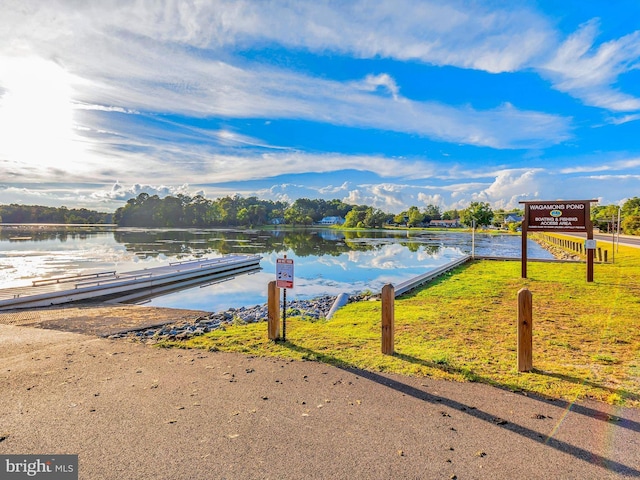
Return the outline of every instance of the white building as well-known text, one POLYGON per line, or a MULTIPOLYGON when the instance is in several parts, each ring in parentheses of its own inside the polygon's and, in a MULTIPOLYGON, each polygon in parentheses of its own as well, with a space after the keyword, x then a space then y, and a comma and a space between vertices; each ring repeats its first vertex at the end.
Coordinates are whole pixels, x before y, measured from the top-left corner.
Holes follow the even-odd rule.
POLYGON ((323 225, 342 225, 345 223, 345 219, 339 216, 329 216, 321 219, 318 223, 318 224, 323 225))

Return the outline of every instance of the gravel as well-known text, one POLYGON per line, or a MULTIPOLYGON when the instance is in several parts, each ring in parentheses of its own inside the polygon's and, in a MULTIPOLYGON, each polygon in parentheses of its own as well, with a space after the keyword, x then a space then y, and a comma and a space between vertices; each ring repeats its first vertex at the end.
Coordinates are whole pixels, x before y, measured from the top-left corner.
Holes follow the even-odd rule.
MULTIPOLYGON (((250 307, 230 308, 224 311, 209 314, 198 318, 191 322, 173 323, 151 328, 114 334, 107 337, 112 339, 123 338, 128 338, 150 343, 166 340, 184 340, 207 333, 213 330, 222 329, 229 325, 248 324, 267 321, 268 317, 268 310, 267 303, 250 307)), ((312 320, 321 320, 326 318, 337 297, 327 295, 312 299, 287 301, 287 317, 302 317, 312 320)), ((358 293, 349 296, 349 303, 356 301, 368 300, 375 297, 362 293, 358 293)), ((281 302, 280 309, 284 308, 281 302)))

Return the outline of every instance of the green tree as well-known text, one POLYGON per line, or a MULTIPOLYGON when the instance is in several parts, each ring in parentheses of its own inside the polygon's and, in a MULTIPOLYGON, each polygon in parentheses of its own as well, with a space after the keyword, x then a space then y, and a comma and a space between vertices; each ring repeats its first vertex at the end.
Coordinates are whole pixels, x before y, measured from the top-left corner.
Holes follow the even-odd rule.
POLYGON ((365 217, 363 223, 366 228, 382 228, 392 217, 391 215, 386 213, 379 209, 375 209, 372 207, 367 207, 365 217))
POLYGON ((367 207, 363 206, 355 206, 346 214, 345 220, 344 227, 351 228, 365 228, 364 220, 365 220, 367 213, 367 207))
POLYGON ((442 219, 445 220, 455 220, 460 218, 460 212, 456 209, 452 209, 454 210, 449 210, 442 213, 442 219))
POLYGON ((418 207, 412 205, 407 212, 408 217, 407 226, 412 227, 418 226, 423 224, 424 219, 424 214, 419 211, 418 207))
POLYGON ((472 202, 469 207, 461 212, 460 218, 462 223, 468 226, 471 226, 474 219, 477 226, 485 226, 490 225, 493 218, 493 212, 488 202, 472 202))
POLYGON ((640 197, 634 197, 629 199, 623 204, 622 209, 622 215, 626 217, 626 216, 631 215, 640 215, 640 197))
POLYGON ((602 231, 610 232, 617 224, 619 206, 615 205, 599 205, 594 207, 591 212, 591 218, 595 226, 602 231))
POLYGON ((441 219, 442 214, 441 209, 437 206, 430 204, 424 208, 423 213, 423 222, 428 223, 432 220, 437 220, 441 219))
POLYGON ((624 233, 630 235, 640 235, 640 215, 630 215, 625 217, 621 224, 621 227, 624 233))

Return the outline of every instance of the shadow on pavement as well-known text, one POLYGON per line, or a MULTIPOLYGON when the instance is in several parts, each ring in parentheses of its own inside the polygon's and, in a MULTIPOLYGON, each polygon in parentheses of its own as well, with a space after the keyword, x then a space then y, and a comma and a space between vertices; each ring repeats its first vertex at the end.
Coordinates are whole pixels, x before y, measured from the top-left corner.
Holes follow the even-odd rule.
MULTIPOLYGON (((527 427, 499 419, 494 415, 471 406, 443 396, 435 395, 377 373, 360 369, 349 365, 331 356, 302 347, 287 341, 282 344, 293 350, 322 361, 376 383, 423 401, 435 404, 444 405, 462 412, 474 418, 522 436, 530 440, 550 447, 584 461, 613 472, 633 477, 640 477, 640 471, 630 466, 621 463, 584 449, 542 434, 527 427)), ((556 406, 563 406, 575 412, 597 420, 610 421, 611 417, 607 414, 590 408, 564 402, 547 400, 537 397, 527 397, 539 401, 551 403, 556 406)), ((428 364, 434 366, 439 365, 406 355, 395 353, 396 357, 411 362, 428 364)), ((636 421, 615 423, 619 427, 628 428, 634 431, 639 431, 640 426, 636 421)), ((450 370, 450 367, 439 366, 450 370)))

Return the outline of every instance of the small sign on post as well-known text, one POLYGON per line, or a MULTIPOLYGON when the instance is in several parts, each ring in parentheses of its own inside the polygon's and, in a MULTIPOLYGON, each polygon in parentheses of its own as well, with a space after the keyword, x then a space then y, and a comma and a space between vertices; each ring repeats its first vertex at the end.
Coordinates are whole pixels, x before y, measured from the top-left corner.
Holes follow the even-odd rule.
POLYGON ((276 259, 276 288, 283 288, 283 309, 282 316, 283 320, 282 331, 282 341, 286 341, 286 301, 287 288, 294 288, 294 263, 293 259, 289 259, 285 257, 276 259))
POLYGON ((293 259, 289 259, 285 257, 283 258, 278 258, 276 261, 276 286, 279 288, 293 288, 294 284, 294 263, 293 259))

